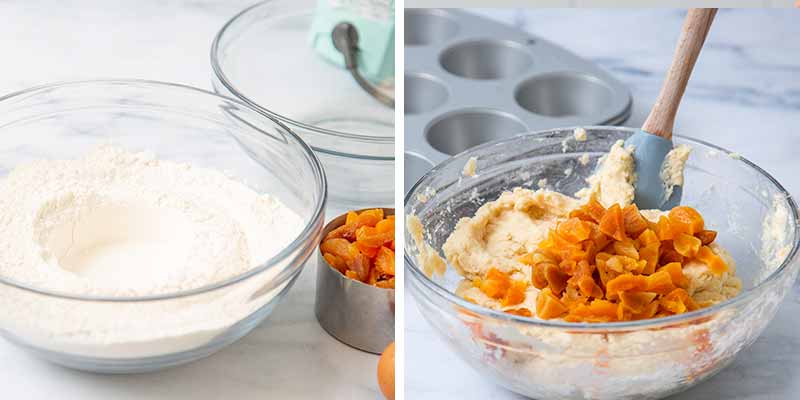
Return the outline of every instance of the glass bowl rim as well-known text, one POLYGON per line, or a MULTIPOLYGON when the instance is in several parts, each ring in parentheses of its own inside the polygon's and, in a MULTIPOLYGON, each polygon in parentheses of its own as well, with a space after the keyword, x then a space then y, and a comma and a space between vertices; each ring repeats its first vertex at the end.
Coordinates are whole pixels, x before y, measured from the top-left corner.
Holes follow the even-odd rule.
MULTIPOLYGON (((408 275, 432 292, 452 304, 478 316, 535 327, 567 329, 576 333, 588 333, 600 331, 629 331, 633 329, 652 329, 699 319, 746 302, 759 294, 761 289, 788 271, 789 266, 796 256, 800 247, 800 227, 798 223, 798 208, 793 198, 777 180, 764 170, 749 160, 737 154, 737 160, 744 163, 772 183, 786 200, 789 206, 794 227, 794 237, 792 248, 779 266, 757 285, 743 291, 735 297, 702 309, 666 317, 632 321, 600 323, 579 323, 556 320, 544 320, 501 312, 466 301, 430 278, 421 271, 407 251, 404 251, 404 270, 411 271, 408 275)), ((611 126, 575 126, 527 132, 511 137, 488 142, 468 149, 449 158, 436 166, 420 178, 404 196, 404 214, 414 192, 429 178, 445 167, 476 151, 523 138, 558 132, 571 132, 578 128, 583 128, 588 131, 599 130, 635 133, 639 128, 611 126)), ((701 140, 679 135, 672 135, 684 141, 702 145, 725 154, 735 154, 723 148, 701 140)), ((405 233, 404 246, 409 242, 405 233)))
MULTIPOLYGON (((0 96, 0 108, 9 100, 39 93, 46 93, 53 89, 90 86, 125 85, 147 86, 158 90, 165 89, 181 91, 233 103, 242 108, 265 118, 277 126, 300 147, 309 160, 312 171, 318 179, 315 190, 321 195, 314 206, 309 221, 298 235, 280 251, 257 266, 237 275, 224 280, 192 289, 176 291, 160 294, 140 296, 108 296, 82 295, 43 289, 0 276, 0 284, 6 285, 37 294, 69 300, 122 303, 168 300, 202 294, 233 285, 275 267, 292 253, 305 245, 306 239, 311 236, 317 225, 321 228, 327 197, 327 179, 320 161, 305 141, 281 122, 239 100, 195 87, 178 83, 141 79, 96 79, 88 80, 61 81, 32 87, 0 96)), ((291 275, 284 279, 289 279, 291 275)))
MULTIPOLYGON (((275 0, 265 0, 247 7, 239 12, 227 21, 217 33, 213 40, 210 51, 210 59, 213 72, 223 86, 239 99, 254 108, 280 121, 292 126, 296 126, 314 133, 331 136, 342 139, 357 141, 363 143, 385 145, 394 145, 395 141, 394 136, 370 136, 323 128, 308 124, 271 111, 253 100, 237 89, 223 70, 220 56, 222 40, 239 20, 259 8, 265 7, 275 0)), ((315 150, 336 155, 343 155, 347 157, 372 160, 394 160, 394 156, 372 156, 360 154, 343 153, 322 148, 313 147, 315 150)))

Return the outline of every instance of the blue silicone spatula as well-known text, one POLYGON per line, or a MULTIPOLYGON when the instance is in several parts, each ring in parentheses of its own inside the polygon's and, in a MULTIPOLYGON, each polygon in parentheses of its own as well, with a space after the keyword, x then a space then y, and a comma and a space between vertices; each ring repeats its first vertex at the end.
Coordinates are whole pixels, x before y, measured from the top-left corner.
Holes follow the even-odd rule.
POLYGON ((686 17, 671 65, 656 101, 640 131, 629 137, 625 142, 626 147, 630 145, 634 146, 635 171, 637 175, 634 201, 639 209, 656 209, 669 210, 680 203, 682 192, 681 186, 674 187, 671 195, 667 199, 667 191, 661 177, 661 169, 667 155, 673 147, 672 134, 675 117, 693 68, 715 16, 717 9, 690 9, 686 17))

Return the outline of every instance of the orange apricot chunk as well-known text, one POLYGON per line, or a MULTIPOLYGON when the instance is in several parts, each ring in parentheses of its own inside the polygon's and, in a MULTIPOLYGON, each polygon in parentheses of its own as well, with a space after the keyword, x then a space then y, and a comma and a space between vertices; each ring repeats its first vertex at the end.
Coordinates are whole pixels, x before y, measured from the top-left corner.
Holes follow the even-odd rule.
POLYGON ((554 264, 545 262, 534 265, 532 269, 531 281, 532 285, 538 289, 542 289, 548 286, 548 281, 545 272, 549 265, 555 266, 554 264))
POLYGON ((623 240, 626 238, 621 207, 617 204, 615 204, 609 208, 603 216, 599 225, 601 232, 619 241, 623 240))
POLYGON ((685 206, 677 206, 669 211, 668 216, 674 232, 680 232, 692 235, 704 229, 704 220, 697 210, 691 207, 685 206))
POLYGON ((711 243, 716 239, 717 233, 716 231, 710 230, 702 230, 694 234, 696 235, 694 236, 701 240, 702 245, 707 245, 711 243))
POLYGON ((376 248, 388 244, 394 237, 394 231, 378 232, 376 227, 362 226, 356 230, 356 242, 362 243, 363 246, 376 248))
POLYGON ((727 271, 728 267, 724 260, 720 256, 713 252, 711 248, 707 246, 702 246, 696 255, 696 259, 701 262, 708 266, 710 270, 714 273, 718 275, 723 273, 727 271))
POLYGON ((585 240, 589 237, 591 230, 588 223, 577 218, 571 218, 558 224, 556 230, 559 236, 571 243, 577 243, 585 240))
POLYGON ((549 264, 545 264, 544 274, 548 284, 548 286, 554 294, 559 295, 562 293, 566 286, 568 277, 559 267, 554 264, 549 264))
POLYGON ((582 208, 594 221, 599 224, 605 214, 607 210, 596 198, 596 196, 592 195, 586 204, 582 208))
POLYGON ((661 251, 659 258, 659 262, 662 264, 667 264, 673 262, 677 262, 682 264, 684 261, 684 257, 675 250, 672 246, 671 240, 670 242, 664 241, 666 242, 662 242, 661 251))
POLYGON ((522 303, 525 299, 526 295, 527 283, 523 281, 518 281, 514 280, 511 284, 504 297, 501 303, 503 307, 513 306, 522 303))
POLYGON ((678 314, 695 310, 699 308, 692 298, 688 294, 683 288, 678 288, 665 295, 660 300, 660 306, 664 310, 674 314, 678 314))
POLYGON ((622 211, 624 226, 626 233, 635 237, 642 233, 644 230, 648 229, 648 224, 645 218, 640 213, 638 208, 634 203, 625 207, 622 211))
POLYGON ((384 280, 380 280, 374 285, 381 288, 391 289, 395 289, 395 279, 396 278, 392 277, 391 278, 384 280))
POLYGON ((620 302, 624 310, 634 314, 639 314, 645 312, 646 307, 659 295, 657 293, 649 292, 622 292, 619 294, 620 302))
POLYGON ((606 295, 608 299, 616 298, 620 292, 630 291, 632 292, 645 291, 649 291, 646 277, 640 275, 626 274, 622 274, 611 280, 606 285, 606 295))
POLYGON ((523 308, 511 309, 507 310, 504 312, 511 314, 526 317, 532 317, 533 315, 532 311, 527 308, 521 307, 523 308))
POLYGON ((346 215, 346 218, 345 225, 355 223, 356 220, 359 214, 354 211, 348 211, 346 215))
POLYGON ((674 231, 672 227, 671 221, 665 216, 660 216, 656 226, 656 233, 661 241, 672 240, 674 237, 674 231))
POLYGON ((654 231, 650 229, 646 229, 638 236, 637 240, 641 246, 645 246, 653 244, 660 244, 661 241, 654 231))
POLYGON ((646 284, 646 291, 653 292, 664 295, 675 289, 675 286, 670 275, 667 271, 659 270, 654 273, 650 275, 645 278, 646 284))
POLYGON ((330 266, 342 273, 343 273, 347 270, 347 266, 345 260, 340 257, 331 253, 323 253, 323 256, 330 266))
POLYGON ((639 252, 631 239, 627 239, 623 241, 617 241, 613 243, 613 248, 616 254, 630 258, 634 260, 640 260, 639 252))
POLYGON ((493 267, 489 269, 486 276, 481 283, 480 290, 488 296, 495 299, 499 299, 505 296, 506 292, 511 285, 511 281, 509 276, 503 272, 493 267))
POLYGON ((350 279, 355 280, 360 280, 359 276, 355 271, 351 270, 347 270, 345 273, 345 276, 350 279))
POLYGON ((687 258, 692 258, 696 255, 700 248, 702 244, 701 240, 693 236, 691 236, 685 233, 679 233, 673 241, 673 245, 676 252, 687 258))
POLYGON ((553 295, 549 288, 546 288, 541 290, 537 296, 536 303, 536 315, 543 319, 551 319, 560 317, 566 313, 567 313, 568 309, 555 295, 553 295))
POLYGON ((394 216, 390 216, 378 222, 375 226, 377 232, 380 233, 394 232, 395 224, 395 220, 394 216))
POLYGON ((326 239, 321 243, 320 250, 323 254, 328 253, 332 254, 341 258, 346 261, 351 258, 350 247, 350 243, 347 239, 341 238, 335 238, 331 239, 326 239))
POLYGON ((352 259, 346 260, 348 270, 354 271, 357 275, 359 281, 365 282, 368 280, 370 272, 370 259, 365 255, 357 251, 357 254, 353 255, 352 259))
POLYGON ((617 319, 617 304, 611 302, 607 300, 600 299, 596 299, 588 304, 577 304, 571 308, 566 320, 574 322, 603 322, 612 321, 617 319))
POLYGON ((659 268, 658 271, 664 271, 669 274, 672 283, 676 286, 680 288, 685 288, 689 286, 689 281, 684 274, 682 269, 682 265, 676 262, 672 262, 665 265, 659 268))
POLYGON ((642 260, 646 262, 645 266, 641 272, 642 274, 649 275, 655 272, 656 267, 658 263, 659 257, 659 252, 660 242, 649 244, 639 249, 640 260, 642 260))
POLYGON ((382 246, 377 252, 375 259, 375 269, 381 274, 390 275, 395 276, 395 253, 387 247, 382 246))

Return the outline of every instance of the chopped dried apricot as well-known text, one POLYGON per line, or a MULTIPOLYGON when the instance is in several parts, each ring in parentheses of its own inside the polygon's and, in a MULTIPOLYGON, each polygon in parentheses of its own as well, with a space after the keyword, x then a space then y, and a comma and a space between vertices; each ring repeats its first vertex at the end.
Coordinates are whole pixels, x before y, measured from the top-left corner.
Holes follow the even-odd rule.
POLYGON ((659 294, 666 294, 675 289, 675 285, 672 280, 671 275, 667 271, 659 270, 654 273, 650 275, 645 278, 646 284, 646 291, 651 292, 655 292, 659 294))
POLYGON ((505 295, 501 303, 503 307, 511 306, 516 305, 522 303, 525 299, 526 295, 527 283, 523 281, 512 281, 512 282, 505 295))
POLYGON ((375 257, 375 269, 381 274, 395 276, 395 253, 391 250, 386 247, 381 247, 378 251, 375 257))
POLYGON ((695 237, 685 233, 680 233, 673 239, 673 244, 675 251, 685 257, 690 258, 695 257, 700 248, 702 244, 701 240, 695 237))
POLYGON ((633 292, 642 291, 653 291, 648 289, 647 278, 641 275, 623 274, 609 281, 606 286, 606 295, 609 299, 616 298, 620 292, 629 291, 633 292))
POLYGON ((532 317, 533 315, 532 311, 528 309, 523 307, 524 308, 511 309, 504 311, 507 313, 520 316, 527 317, 532 317))
POLYGON ((537 296, 536 303, 536 312, 537 316, 543 319, 551 319, 560 317, 568 311, 567 307, 554 295, 552 293, 549 288, 546 288, 541 290, 537 296))
POLYGON ((694 208, 686 206, 677 206, 669 211, 668 215, 670 222, 673 227, 674 232, 681 232, 691 235, 704 229, 704 221, 701 215, 694 208))
POLYGON ((639 235, 637 239, 640 245, 641 246, 645 246, 653 244, 660 244, 661 241, 654 231, 650 229, 646 229, 639 235))
POLYGON ((695 233, 695 237, 696 237, 701 240, 702 245, 708 245, 713 242, 716 238, 717 234, 717 232, 712 230, 702 230, 700 231, 695 233))
POLYGON ((588 223, 577 218, 571 218, 558 224, 556 231, 559 236, 572 243, 577 243, 585 240, 589 237, 591 230, 588 223))
POLYGON ((639 249, 640 260, 642 260, 646 262, 645 266, 641 272, 643 274, 647 275, 652 274, 655 270, 659 260, 659 256, 660 242, 650 243, 639 249))
POLYGON ((495 268, 490 268, 486 276, 481 283, 480 289, 483 293, 492 298, 497 299, 503 298, 511 285, 511 280, 509 276, 503 272, 495 268))
POLYGON ((345 260, 340 257, 331 253, 323 253, 323 256, 328 263, 335 269, 343 273, 347 270, 347 266, 345 260))
POLYGON ((616 254, 628 257, 635 260, 640 260, 639 252, 634 243, 631 239, 627 239, 623 241, 616 241, 613 245, 614 250, 616 254))
POLYGON ((671 280, 674 285, 680 288, 684 288, 688 287, 689 282, 685 275, 683 274, 682 265, 676 262, 672 262, 665 265, 659 268, 659 271, 664 271, 669 274, 671 280))
POLYGON ((728 267, 724 260, 720 256, 713 252, 711 248, 707 246, 702 246, 698 252, 696 259, 701 262, 708 266, 711 271, 716 274, 721 274, 727 271, 728 267))
POLYGON ((625 230, 628 235, 637 236, 647 229, 648 229, 648 224, 645 218, 640 213, 638 208, 634 203, 625 207, 622 211, 623 219, 625 230))
POLYGON ((645 311, 646 307, 656 298, 658 294, 653 292, 621 292, 619 295, 620 299, 620 303, 623 307, 623 309, 634 314, 639 314, 645 311))
POLYGON ((670 240, 674 239, 674 231, 671 223, 669 219, 664 216, 660 216, 656 226, 656 232, 658 236, 661 241, 670 240))
POLYGON ((618 204, 615 204, 609 208, 603 216, 599 225, 600 231, 616 240, 620 241, 626 238, 622 213, 622 210, 618 204))

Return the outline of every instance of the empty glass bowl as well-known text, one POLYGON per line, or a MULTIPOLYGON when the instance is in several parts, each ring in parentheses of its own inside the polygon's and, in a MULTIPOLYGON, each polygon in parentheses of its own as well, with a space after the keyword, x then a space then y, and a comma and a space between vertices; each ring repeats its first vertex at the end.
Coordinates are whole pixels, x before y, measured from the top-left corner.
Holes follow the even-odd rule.
MULTIPOLYGON (((427 277, 416 259, 420 251, 408 231, 405 235, 407 281, 423 314, 450 346, 477 371, 501 385, 532 398, 607 399, 643 399, 660 398, 685 389, 718 372, 732 361, 738 352, 755 341, 770 320, 797 276, 798 218, 795 201, 772 177, 751 162, 707 143, 677 136, 674 141, 691 145, 693 149, 686 168, 682 202, 700 210, 708 226, 719 232, 718 241, 732 253, 745 288, 739 296, 705 309, 661 319, 601 324, 587 324, 539 320, 498 312, 468 302, 453 294, 461 278, 451 269, 443 276, 427 277)), ((587 128, 589 141, 575 142, 572 129, 546 131, 489 143, 457 155, 428 172, 407 195, 405 213, 420 218, 427 244, 441 254, 441 247, 460 218, 472 216, 481 205, 498 197, 502 192, 520 186, 535 189, 540 179, 547 178, 547 188, 571 195, 585 185, 584 179, 593 172, 598 158, 608 151, 612 144, 633 134, 633 128, 587 128), (462 168, 470 157, 477 157, 477 177, 462 177, 462 168), (582 154, 589 154, 590 163, 581 163, 582 154), (562 153, 562 141, 568 148, 562 153)))
MULTIPOLYGON (((188 291, 143 297, 100 297, 58 293, 19 283, 9 276, 0 276, 0 332, 7 339, 50 361, 77 369, 113 373, 143 372, 180 364, 204 357, 244 336, 267 317, 290 288, 320 239, 326 199, 326 181, 320 163, 307 145, 285 127, 243 103, 190 87, 147 81, 86 81, 51 85, 27 90, 0 98, 0 179, 20 163, 38 159, 64 159, 81 157, 100 144, 112 144, 130 151, 149 151, 161 159, 185 162, 222 171, 258 192, 272 194, 302 218, 303 224, 299 234, 279 253, 244 274, 188 291)), ((108 229, 115 229, 114 219, 108 221, 108 229)))
POLYGON ((332 190, 330 194, 332 203, 350 208, 363 208, 359 206, 393 205, 394 179, 394 109, 382 105, 358 86, 347 70, 323 59, 311 46, 309 38, 317 4, 317 0, 267 0, 251 6, 235 16, 223 26, 215 38, 211 50, 211 64, 214 72, 213 85, 218 93, 237 98, 284 123, 312 147, 323 164, 331 186, 342 190, 332 190))

